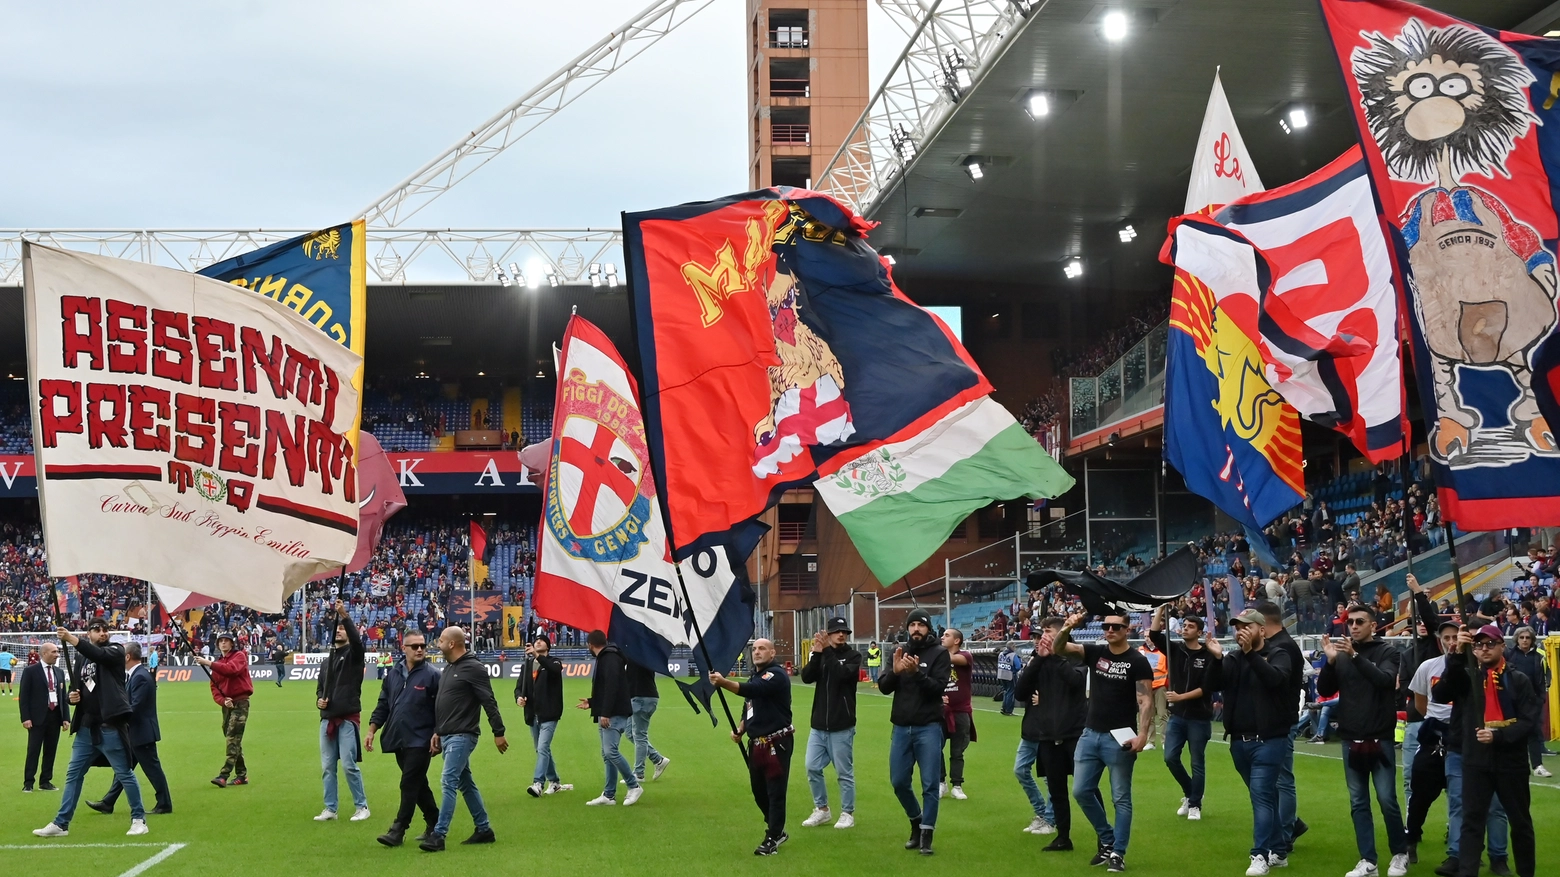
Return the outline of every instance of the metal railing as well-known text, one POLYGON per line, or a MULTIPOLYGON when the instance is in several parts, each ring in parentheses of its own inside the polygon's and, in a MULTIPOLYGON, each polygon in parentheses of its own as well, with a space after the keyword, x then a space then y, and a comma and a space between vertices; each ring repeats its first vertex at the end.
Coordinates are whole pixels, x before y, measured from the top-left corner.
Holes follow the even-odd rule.
POLYGON ((769 30, 768 37, 768 48, 793 48, 797 49, 808 48, 809 44, 809 35, 806 27, 794 26, 780 26, 769 30))
POLYGON ((1069 379, 1069 436, 1074 438, 1143 413, 1163 404, 1168 334, 1168 320, 1154 328, 1141 340, 1096 377, 1073 377, 1069 379))
POLYGON ((791 144, 806 145, 810 143, 810 124, 797 124, 771 123, 771 143, 776 144, 791 144))
POLYGON ((810 79, 770 79, 770 97, 795 97, 806 98, 810 97, 810 79))

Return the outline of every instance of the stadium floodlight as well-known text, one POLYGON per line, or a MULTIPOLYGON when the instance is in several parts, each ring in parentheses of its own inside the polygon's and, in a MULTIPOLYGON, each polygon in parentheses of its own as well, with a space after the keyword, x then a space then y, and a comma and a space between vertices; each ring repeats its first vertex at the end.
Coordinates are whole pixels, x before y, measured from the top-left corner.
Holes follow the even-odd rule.
POLYGON ((509 270, 516 286, 526 286, 526 275, 520 269, 517 263, 511 262, 509 265, 509 270))
POLYGON ((1123 243, 1129 243, 1137 237, 1137 233, 1132 225, 1128 224, 1118 231, 1119 240, 1123 243))
POLYGON ((605 268, 605 280, 609 288, 616 288, 619 284, 619 279, 617 269, 614 263, 606 263, 605 268))
POLYGON ((511 286, 511 281, 508 275, 507 276, 501 267, 495 266, 494 271, 498 279, 502 286, 507 287, 511 286))
POLYGON ((965 160, 963 165, 965 171, 972 181, 978 181, 983 178, 984 174, 980 158, 973 156, 965 160))
POLYGON ((590 263, 588 270, 588 276, 590 284, 593 288, 599 288, 602 284, 602 267, 600 263, 590 263))
POLYGON ((542 277, 547 273, 541 262, 533 261, 528 264, 525 274, 528 288, 533 290, 538 288, 542 277))
POLYGON ((1037 120, 1048 115, 1050 111, 1050 102, 1049 95, 1044 92, 1032 92, 1026 102, 1026 112, 1033 119, 1037 120))
POLYGON ((554 270, 548 270, 546 273, 546 278, 550 287, 557 288, 560 284, 560 277, 554 270))
POLYGON ((972 85, 972 79, 967 62, 963 55, 958 50, 951 50, 943 58, 944 87, 951 101, 957 102, 972 85))
POLYGON ((1302 107, 1292 107, 1287 114, 1287 124, 1286 133, 1290 133, 1293 130, 1299 130, 1308 127, 1309 123, 1309 118, 1306 109, 1302 107))
POLYGON ((1128 34, 1129 26, 1129 19, 1127 13, 1121 10, 1112 10, 1103 15, 1101 33, 1106 40, 1112 42, 1119 42, 1125 39, 1128 34))
POLYGON ((1069 279, 1076 279, 1084 274, 1084 267, 1081 259, 1073 258, 1064 267, 1064 274, 1069 279))

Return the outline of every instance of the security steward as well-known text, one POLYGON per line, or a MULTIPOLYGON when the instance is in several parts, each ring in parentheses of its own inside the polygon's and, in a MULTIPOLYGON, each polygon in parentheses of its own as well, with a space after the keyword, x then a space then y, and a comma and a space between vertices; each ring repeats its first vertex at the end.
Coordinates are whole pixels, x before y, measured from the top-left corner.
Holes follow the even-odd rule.
POLYGON ((753 854, 760 856, 772 856, 789 837, 785 831, 786 795, 794 743, 789 678, 783 666, 775 663, 775 648, 771 640, 760 638, 752 645, 753 673, 747 682, 739 683, 725 678, 722 673, 712 672, 707 676, 712 684, 743 697, 742 720, 732 738, 737 741, 743 731, 749 736, 749 765, 750 781, 755 801, 766 820, 766 835, 753 854))
POLYGON ((410 630, 402 637, 403 658, 392 667, 383 681, 377 703, 370 717, 364 748, 373 752, 376 735, 382 728, 381 747, 384 752, 395 754, 397 765, 401 772, 399 810, 388 831, 377 838, 378 842, 389 847, 401 846, 415 808, 421 812, 426 828, 415 840, 422 841, 437 826, 439 811, 427 778, 432 756, 430 745, 435 728, 435 704, 442 674, 426 660, 427 642, 422 631, 410 630))
MULTIPOLYGON (((173 813, 168 783, 160 762, 157 745, 161 735, 157 712, 157 683, 142 659, 141 644, 132 641, 125 643, 126 686, 131 709, 128 731, 129 740, 135 761, 155 791, 155 807, 148 812, 157 815, 173 813)), ((104 814, 111 814, 124 787, 116 778, 100 801, 85 801, 89 808, 104 814)))

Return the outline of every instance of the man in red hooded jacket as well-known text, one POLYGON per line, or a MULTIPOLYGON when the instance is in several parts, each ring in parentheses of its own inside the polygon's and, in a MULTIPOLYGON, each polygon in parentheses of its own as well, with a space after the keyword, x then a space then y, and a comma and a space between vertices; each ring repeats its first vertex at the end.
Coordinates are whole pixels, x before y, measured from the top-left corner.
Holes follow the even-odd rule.
POLYGON ((194 661, 208 670, 213 699, 222 708, 223 728, 226 744, 226 758, 220 772, 211 782, 218 787, 233 785, 247 785, 247 770, 242 751, 242 740, 247 722, 253 686, 250 675, 248 655, 238 644, 231 633, 224 631, 218 635, 217 642, 220 655, 216 660, 198 657, 194 661))

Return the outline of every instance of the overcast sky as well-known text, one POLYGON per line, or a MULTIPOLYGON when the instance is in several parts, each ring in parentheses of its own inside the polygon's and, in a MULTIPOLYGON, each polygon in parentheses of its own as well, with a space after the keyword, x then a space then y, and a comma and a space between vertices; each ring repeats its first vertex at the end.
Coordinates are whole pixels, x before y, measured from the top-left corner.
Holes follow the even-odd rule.
MULTIPOLYGON (((0 113, 7 133, 0 141, 0 226, 36 228, 189 228, 318 227, 350 217, 649 3, 645 0, 569 2, 239 0, 141 3, 6 3, 7 50, 0 54, 0 113)), ((744 0, 715 0, 711 6, 406 223, 407 227, 616 227, 619 213, 724 195, 746 189, 744 0)), ((873 83, 902 48, 903 38, 872 3, 873 83)))

